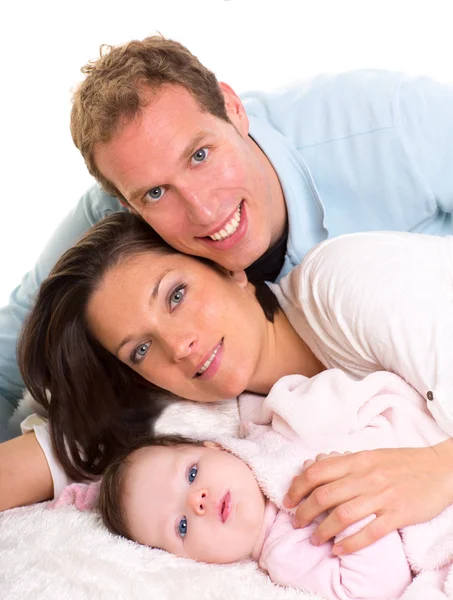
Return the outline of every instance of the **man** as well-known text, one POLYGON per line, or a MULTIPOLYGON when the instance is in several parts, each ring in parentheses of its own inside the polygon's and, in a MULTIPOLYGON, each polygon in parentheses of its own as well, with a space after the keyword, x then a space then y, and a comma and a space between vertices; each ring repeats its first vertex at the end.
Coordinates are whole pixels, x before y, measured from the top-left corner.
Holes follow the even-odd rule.
POLYGON ((248 277, 274 280, 288 272, 312 246, 326 238, 353 231, 370 230, 420 231, 442 235, 452 233, 453 181, 453 89, 425 78, 410 78, 398 73, 363 71, 320 77, 275 93, 249 93, 240 99, 228 85, 220 83, 187 49, 175 42, 156 36, 111 49, 82 70, 87 76, 75 94, 71 120, 72 136, 89 169, 101 185, 89 190, 53 236, 33 271, 27 274, 0 315, 0 441, 16 434, 5 426, 22 392, 22 382, 16 364, 15 349, 20 328, 39 285, 58 258, 89 226, 114 210, 131 210, 139 214, 173 246, 188 253, 207 257, 231 269, 247 268, 248 277))
MULTIPOLYGON (((249 277, 275 280, 288 272, 315 243, 343 233, 367 230, 403 230, 443 235, 452 233, 453 183, 453 89, 425 78, 410 78, 398 73, 363 71, 320 77, 275 93, 250 93, 240 99, 227 84, 221 84, 182 45, 156 36, 114 48, 83 69, 87 77, 75 94, 71 123, 73 138, 88 167, 104 189, 96 186, 86 193, 55 234, 34 268, 12 294, 9 304, 0 314, 0 440, 18 433, 5 427, 23 389, 15 358, 16 340, 36 290, 57 259, 89 226, 114 210, 131 210, 139 214, 171 244, 185 252, 208 257, 232 270, 246 267, 249 277)), ((343 543, 345 552, 356 551, 398 527, 420 521, 417 511, 408 518, 405 504, 398 509, 399 497, 412 497, 424 479, 402 477, 403 469, 391 450, 378 450, 361 460, 361 454, 326 459, 303 473, 289 491, 295 505, 319 485, 321 494, 311 494, 298 510, 298 521, 310 521, 326 509, 334 509, 315 532, 315 541, 320 544, 354 521, 373 512, 384 515, 379 528, 369 526, 343 543), (390 502, 388 494, 398 481, 407 483, 405 492, 390 502), (327 505, 319 500, 330 484, 337 493, 327 505), (346 503, 355 497, 360 509, 351 510, 346 503), (374 499, 373 506, 365 505, 367 495, 374 499), (356 465, 365 467, 365 476, 356 465)), ((52 481, 47 463, 33 434, 1 446, 0 468, 8 485, 0 509, 52 497, 52 481)))

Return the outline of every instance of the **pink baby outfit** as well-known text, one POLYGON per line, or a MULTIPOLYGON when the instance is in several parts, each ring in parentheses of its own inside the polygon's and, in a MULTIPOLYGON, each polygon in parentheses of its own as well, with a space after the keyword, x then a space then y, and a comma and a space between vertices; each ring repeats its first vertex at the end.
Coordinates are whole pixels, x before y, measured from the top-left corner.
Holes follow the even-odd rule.
MULTIPOLYGON (((287 512, 279 509, 271 502, 267 502, 265 514, 265 526, 261 549, 252 556, 276 584, 290 585, 317 593, 328 599, 347 599, 378 600, 399 598, 412 580, 410 568, 406 558, 401 538, 398 532, 394 532, 368 547, 356 553, 337 557, 331 552, 333 541, 318 547, 311 545, 310 538, 316 527, 317 521, 302 529, 295 529, 292 524, 292 516, 287 512)), ((366 519, 344 531, 335 541, 339 540, 361 529, 371 519, 366 519)))
MULTIPOLYGON (((384 372, 374 373, 357 382, 342 371, 332 368, 311 379, 296 375, 285 377, 274 385, 268 397, 264 401, 252 395, 243 395, 239 403, 245 439, 219 439, 220 443, 245 461, 251 468, 269 502, 266 511, 266 524, 260 552, 255 557, 273 581, 283 585, 292 585, 318 593, 328 599, 399 599, 411 580, 410 565, 416 573, 429 569, 439 568, 451 561, 453 556, 453 508, 449 508, 432 521, 404 529, 402 533, 394 532, 371 546, 351 555, 336 557, 331 551, 333 541, 316 548, 308 541, 317 524, 298 530, 293 528, 289 511, 283 507, 283 499, 294 475, 299 474, 304 461, 320 453, 367 450, 365 449, 430 446, 443 441, 448 437, 433 420, 422 397, 411 387, 395 375, 384 372)), ((361 529, 373 516, 354 525, 337 537, 336 541, 361 529)))

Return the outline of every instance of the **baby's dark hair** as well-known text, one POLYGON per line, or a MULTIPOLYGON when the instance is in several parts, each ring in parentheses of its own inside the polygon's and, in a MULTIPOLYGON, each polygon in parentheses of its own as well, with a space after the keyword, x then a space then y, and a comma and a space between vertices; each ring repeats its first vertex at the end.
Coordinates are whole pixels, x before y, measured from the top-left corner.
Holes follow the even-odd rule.
POLYGON ((112 462, 107 468, 103 476, 100 489, 99 504, 100 513, 105 526, 113 533, 134 541, 128 529, 125 517, 124 502, 124 488, 125 476, 128 468, 131 464, 131 458, 134 453, 139 450, 148 447, 169 447, 185 445, 194 445, 198 446, 202 445, 202 441, 197 440, 178 435, 163 435, 159 436, 146 436, 139 438, 127 447, 123 448, 116 456, 112 462))

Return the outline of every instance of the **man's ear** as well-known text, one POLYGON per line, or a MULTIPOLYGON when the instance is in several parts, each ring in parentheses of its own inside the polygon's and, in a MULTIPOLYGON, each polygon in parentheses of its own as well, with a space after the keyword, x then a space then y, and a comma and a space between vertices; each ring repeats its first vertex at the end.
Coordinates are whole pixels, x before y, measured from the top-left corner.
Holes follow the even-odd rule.
POLYGON ((117 198, 122 206, 129 210, 128 211, 137 216, 139 216, 139 214, 123 196, 117 196, 117 198))
POLYGON ((218 82, 224 96, 226 112, 230 120, 241 135, 244 137, 248 136, 249 130, 249 121, 244 107, 240 98, 229 85, 223 82, 218 82))
POLYGON ((230 276, 239 286, 244 288, 246 287, 248 283, 248 279, 246 274, 244 270, 241 270, 237 271, 229 271, 230 276))

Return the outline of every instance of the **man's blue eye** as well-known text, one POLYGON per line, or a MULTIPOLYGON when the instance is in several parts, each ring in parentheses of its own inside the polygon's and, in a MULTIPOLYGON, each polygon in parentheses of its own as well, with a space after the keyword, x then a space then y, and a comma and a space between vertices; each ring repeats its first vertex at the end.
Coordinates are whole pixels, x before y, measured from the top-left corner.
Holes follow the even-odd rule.
POLYGON ((178 532, 179 534, 182 538, 185 537, 185 536, 187 532, 187 521, 186 517, 182 517, 179 523, 178 528, 178 532))
POLYGON ((164 195, 165 191, 163 187, 160 186, 149 189, 146 195, 150 200, 156 201, 160 199, 164 195))
POLYGON ((201 148, 194 153, 192 157, 195 162, 202 162, 205 160, 208 155, 208 149, 206 148, 201 148))
POLYGON ((194 465, 189 471, 188 476, 189 483, 192 483, 195 479, 198 471, 197 466, 194 465))

